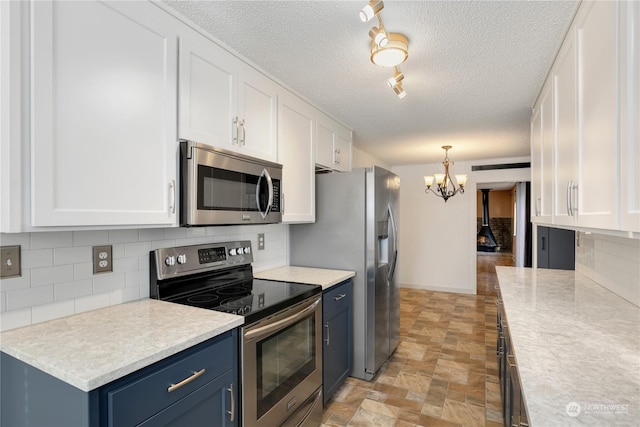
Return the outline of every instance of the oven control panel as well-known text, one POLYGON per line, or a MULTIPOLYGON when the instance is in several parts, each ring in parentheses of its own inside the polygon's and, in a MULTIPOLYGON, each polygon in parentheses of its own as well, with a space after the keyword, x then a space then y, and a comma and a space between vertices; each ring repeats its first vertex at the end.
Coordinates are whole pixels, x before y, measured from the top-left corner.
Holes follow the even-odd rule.
POLYGON ((253 260, 251 245, 251 241, 236 241, 234 242, 226 242, 158 249, 151 252, 150 261, 154 266, 159 280, 170 277, 174 277, 219 269, 244 264, 251 264, 253 260))

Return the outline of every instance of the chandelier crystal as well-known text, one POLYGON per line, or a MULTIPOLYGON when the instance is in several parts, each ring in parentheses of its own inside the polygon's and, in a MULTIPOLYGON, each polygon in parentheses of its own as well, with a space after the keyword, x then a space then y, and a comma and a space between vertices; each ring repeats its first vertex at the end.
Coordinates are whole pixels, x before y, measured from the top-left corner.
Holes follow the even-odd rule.
POLYGON ((424 176, 425 188, 426 195, 430 191, 437 196, 443 198, 445 202, 451 197, 452 197, 458 193, 464 193, 464 186, 466 185, 467 175, 463 174, 455 175, 458 186, 456 184, 451 178, 449 171, 449 166, 454 164, 448 157, 448 150, 453 147, 449 145, 441 146, 445 151, 445 158, 443 162, 445 169, 444 174, 435 174, 431 176, 424 176), (432 187, 434 179, 435 178, 437 185, 437 190, 435 191, 432 187), (448 187, 450 183, 451 188, 448 187))

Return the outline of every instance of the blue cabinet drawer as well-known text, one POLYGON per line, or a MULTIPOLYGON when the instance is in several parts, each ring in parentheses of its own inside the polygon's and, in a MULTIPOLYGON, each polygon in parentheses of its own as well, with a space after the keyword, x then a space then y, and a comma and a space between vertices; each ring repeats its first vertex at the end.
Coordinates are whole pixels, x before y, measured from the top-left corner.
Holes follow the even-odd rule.
POLYGON ((199 347, 195 352, 187 351, 168 359, 169 363, 154 370, 143 370, 144 375, 137 376, 130 381, 119 384, 107 392, 109 426, 116 427, 134 425, 138 424, 190 394, 233 368, 235 353, 233 336, 229 335, 221 339, 214 339, 203 347, 199 347))
POLYGON ((351 279, 346 281, 332 287, 325 291, 323 295, 323 312, 326 313, 343 307, 351 303, 352 295, 352 290, 351 279))

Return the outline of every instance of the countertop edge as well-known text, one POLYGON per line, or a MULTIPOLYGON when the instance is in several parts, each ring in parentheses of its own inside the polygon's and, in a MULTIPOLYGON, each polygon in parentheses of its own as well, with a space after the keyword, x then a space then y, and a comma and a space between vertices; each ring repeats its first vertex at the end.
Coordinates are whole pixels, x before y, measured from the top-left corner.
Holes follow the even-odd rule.
POLYGON ((351 278, 355 277, 356 273, 354 271, 325 269, 296 266, 282 266, 254 273, 254 277, 259 279, 291 282, 318 285, 322 286, 323 291, 328 289, 351 278))

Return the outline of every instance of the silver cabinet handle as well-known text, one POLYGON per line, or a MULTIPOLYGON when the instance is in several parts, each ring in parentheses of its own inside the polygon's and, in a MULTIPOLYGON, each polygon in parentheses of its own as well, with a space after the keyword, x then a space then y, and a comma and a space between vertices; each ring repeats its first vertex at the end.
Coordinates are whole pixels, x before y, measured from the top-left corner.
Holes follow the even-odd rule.
POLYGON ((540 206, 541 198, 539 197, 537 197, 535 201, 535 208, 536 216, 540 216, 541 214, 541 210, 540 206))
POLYGON ((175 214, 176 210, 176 189, 175 180, 172 180, 169 184, 169 192, 172 198, 169 206, 172 214, 175 214))
POLYGON ((172 392, 182 387, 191 382, 205 373, 206 370, 204 368, 199 371, 195 372, 189 377, 183 380, 178 383, 169 385, 171 386, 167 389, 168 392, 172 392))
POLYGON ((231 404, 230 410, 226 412, 229 414, 230 418, 230 422, 234 422, 235 416, 235 397, 233 389, 233 384, 232 382, 227 390, 230 394, 231 404))
POLYGON ((567 192, 566 190, 567 197, 567 212, 568 216, 572 216, 571 205, 571 185, 572 181, 568 181, 567 186, 567 192))
POLYGON ((325 342, 328 347, 330 344, 330 335, 329 322, 326 322, 326 323, 324 326, 326 330, 326 335, 325 342))
POLYGON ((238 137, 239 139, 239 130, 240 122, 238 116, 237 116, 233 118, 233 122, 235 129, 234 128, 235 131, 233 136, 232 145, 235 144, 239 144, 238 137))
POLYGON ((275 330, 288 326, 298 321, 314 311, 321 301, 321 298, 319 298, 296 313, 288 317, 266 325, 257 327, 249 330, 244 333, 244 339, 248 340, 254 338, 258 338, 274 331, 275 330))
POLYGON ((241 120, 240 120, 239 124, 242 129, 242 137, 240 140, 239 145, 242 144, 240 145, 246 146, 246 133, 245 120, 243 119, 241 120))
POLYGON ((346 298, 346 294, 340 294, 337 296, 333 298, 335 299, 333 300, 338 301, 344 298, 345 296, 346 298))

